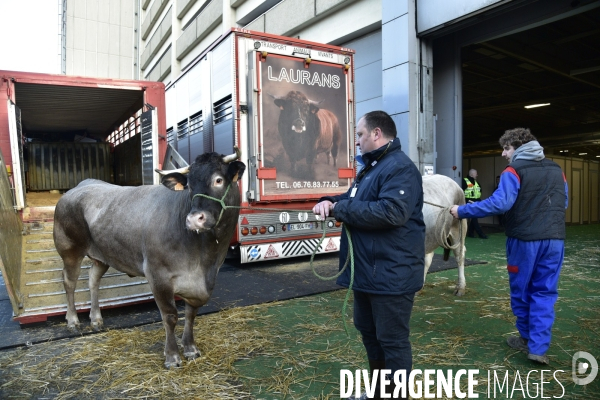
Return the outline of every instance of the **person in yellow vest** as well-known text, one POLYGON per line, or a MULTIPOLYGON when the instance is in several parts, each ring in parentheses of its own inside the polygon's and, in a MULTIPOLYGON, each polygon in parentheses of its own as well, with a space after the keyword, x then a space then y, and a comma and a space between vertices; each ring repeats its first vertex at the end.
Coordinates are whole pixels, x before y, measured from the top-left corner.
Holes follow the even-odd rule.
MULTIPOLYGON (((481 200, 481 188, 479 184, 476 179, 478 175, 476 169, 470 169, 468 177, 465 177, 462 183, 462 187, 464 191, 467 203, 477 202, 481 200)), ((479 237, 483 239, 488 239, 488 237, 482 230, 478 222, 478 218, 471 218, 468 225, 467 236, 475 238, 475 231, 479 237)))

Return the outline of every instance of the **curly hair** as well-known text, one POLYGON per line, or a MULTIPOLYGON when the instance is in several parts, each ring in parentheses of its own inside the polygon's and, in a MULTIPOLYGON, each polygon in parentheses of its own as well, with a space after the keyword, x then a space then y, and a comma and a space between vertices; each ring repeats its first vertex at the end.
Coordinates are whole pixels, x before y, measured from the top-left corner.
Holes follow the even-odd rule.
POLYGON ((512 145, 515 150, 522 145, 529 142, 533 141, 537 141, 536 137, 532 134, 528 128, 513 128, 515 129, 506 130, 499 140, 501 147, 508 145, 512 145))

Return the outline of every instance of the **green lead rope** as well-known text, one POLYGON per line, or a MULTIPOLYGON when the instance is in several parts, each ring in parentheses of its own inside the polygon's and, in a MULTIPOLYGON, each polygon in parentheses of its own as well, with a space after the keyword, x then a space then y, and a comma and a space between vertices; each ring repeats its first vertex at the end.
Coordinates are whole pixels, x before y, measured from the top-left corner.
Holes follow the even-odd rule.
POLYGON ((338 278, 345 270, 350 263, 350 279, 348 289, 344 301, 342 309, 342 318, 344 327, 347 337, 350 337, 348 330, 346 319, 346 311, 349 298, 352 290, 354 278, 354 258, 352 241, 350 232, 346 224, 344 224, 344 230, 348 238, 348 252, 346 260, 341 270, 333 276, 329 277, 324 277, 318 274, 315 269, 313 263, 314 257, 316 254, 317 250, 321 245, 325 238, 326 232, 326 224, 322 224, 323 228, 323 234, 317 246, 311 255, 310 264, 313 274, 318 278, 322 280, 332 280, 338 278))
MULTIPOLYGON (((313 261, 317 251, 324 241, 326 233, 326 224, 322 222, 323 233, 311 256, 310 263, 311 270, 316 277, 322 280, 332 280, 338 278, 345 270, 350 263, 350 277, 349 286, 344 301, 342 309, 342 318, 344 327, 347 337, 350 337, 348 330, 346 320, 346 311, 349 298, 352 290, 354 278, 354 258, 352 241, 350 232, 345 223, 344 226, 344 230, 348 238, 348 254, 343 268, 336 274, 330 277, 325 277, 318 274, 315 269, 313 261)), ((291 212, 306 212, 306 210, 295 210, 285 209, 263 208, 248 207, 234 206, 229 206, 224 203, 224 200, 231 186, 229 184, 222 198, 218 199, 204 194, 196 194, 192 197, 192 201, 196 197, 203 197, 220 203, 222 208, 218 219, 215 225, 219 223, 224 211, 229 208, 238 209, 244 209, 291 212)))

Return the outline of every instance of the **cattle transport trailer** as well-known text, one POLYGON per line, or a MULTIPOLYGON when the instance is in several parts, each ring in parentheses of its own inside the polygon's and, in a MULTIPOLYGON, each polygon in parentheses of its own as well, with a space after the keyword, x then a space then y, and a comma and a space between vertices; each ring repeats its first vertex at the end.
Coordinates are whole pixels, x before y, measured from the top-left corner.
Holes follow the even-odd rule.
MULTIPOLYGON (((13 309, 15 319, 22 323, 44 320, 49 316, 66 313, 66 300, 62 279, 62 261, 55 250, 52 235, 54 207, 60 195, 86 178, 94 178, 121 185, 159 184, 159 176, 154 171, 164 158, 167 147, 165 132, 165 87, 163 83, 144 81, 130 81, 6 71, 0 71, 0 156, 3 166, 0 170, 0 266, 13 309)), ((151 300, 152 294, 145 278, 133 278, 110 268, 101 281, 101 307, 105 308, 151 300)), ((77 309, 89 309, 89 292, 87 288, 87 273, 92 260, 85 258, 76 295, 77 309)))
POLYGON ((173 149, 189 164, 198 155, 208 151, 230 154, 234 145, 241 149, 247 170, 241 182, 242 208, 231 250, 244 263, 311 254, 317 246, 323 231, 322 223, 327 224, 327 235, 317 253, 338 251, 341 227, 335 220, 317 221, 310 211, 320 197, 346 192, 354 175, 354 85, 353 50, 344 48, 235 28, 222 36, 191 63, 166 89, 168 154, 173 149))

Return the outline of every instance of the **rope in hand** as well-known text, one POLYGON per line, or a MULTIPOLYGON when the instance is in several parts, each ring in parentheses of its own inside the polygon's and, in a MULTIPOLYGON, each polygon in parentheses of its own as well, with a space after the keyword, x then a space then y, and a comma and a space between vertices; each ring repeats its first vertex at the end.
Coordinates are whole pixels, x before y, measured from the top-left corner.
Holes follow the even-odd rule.
MULTIPOLYGON (((322 280, 332 280, 338 278, 346 269, 349 264, 350 266, 350 279, 348 289, 344 301, 342 309, 342 319, 345 332, 348 338, 350 336, 348 330, 346 320, 346 309, 353 285, 354 277, 354 261, 353 246, 350 232, 347 226, 344 224, 344 230, 348 238, 348 255, 344 265, 338 273, 330 277, 325 277, 318 274, 315 269, 313 262, 315 256, 318 250, 321 246, 326 236, 327 225, 324 220, 321 225, 322 227, 323 233, 317 245, 312 252, 310 262, 310 266, 313 273, 316 277, 322 280)), ((192 197, 192 201, 196 197, 203 197, 220 203, 222 208, 216 224, 218 224, 223 214, 226 209, 246 209, 266 211, 303 212, 307 212, 307 210, 279 209, 275 208, 260 208, 254 207, 232 206, 227 205, 224 203, 224 199, 228 192, 231 185, 229 185, 226 190, 222 198, 218 199, 204 194, 196 194, 192 197)))
MULTIPOLYGON (((454 218, 451 214, 450 211, 453 206, 449 206, 447 207, 426 201, 424 203, 443 209, 438 215, 435 226, 440 227, 451 226, 453 222, 454 218), (447 224, 449 217, 451 223, 447 224)), ((460 244, 460 239, 456 241, 453 245, 448 242, 448 237, 450 234, 450 232, 446 232, 443 228, 438 230, 438 244, 447 249, 452 250, 456 249, 460 244)), ((462 231, 463 227, 462 220, 459 220, 459 237, 462 238, 462 231)))

